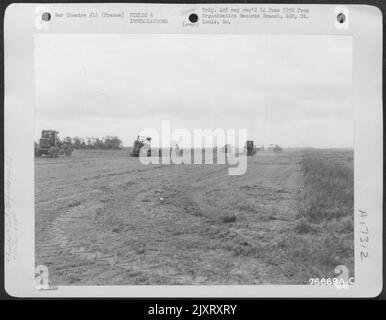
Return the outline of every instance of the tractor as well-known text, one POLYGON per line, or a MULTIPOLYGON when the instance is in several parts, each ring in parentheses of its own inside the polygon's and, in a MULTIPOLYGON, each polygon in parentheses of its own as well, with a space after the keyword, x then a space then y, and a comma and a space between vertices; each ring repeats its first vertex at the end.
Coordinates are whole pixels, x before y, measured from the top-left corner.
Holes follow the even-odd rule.
POLYGON ((58 136, 58 131, 52 130, 43 130, 41 133, 41 138, 39 139, 39 143, 35 143, 35 156, 38 157, 44 155, 48 156, 52 158, 55 157, 55 159, 59 155, 71 156, 73 149, 70 139, 65 139, 62 143, 58 136))
POLYGON ((141 149, 144 148, 147 150, 146 154, 149 158, 151 156, 151 152, 150 143, 151 139, 150 137, 146 137, 140 136, 138 135, 136 140, 134 141, 132 153, 131 151, 130 156, 134 157, 138 157, 143 154, 141 154, 141 149))

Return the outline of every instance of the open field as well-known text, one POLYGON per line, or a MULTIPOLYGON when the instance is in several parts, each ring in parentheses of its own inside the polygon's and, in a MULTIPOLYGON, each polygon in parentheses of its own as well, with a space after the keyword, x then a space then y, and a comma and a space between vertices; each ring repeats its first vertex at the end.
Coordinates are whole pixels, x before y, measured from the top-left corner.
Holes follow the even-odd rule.
POLYGON ((36 265, 43 264, 49 268, 51 282, 56 285, 118 285, 141 284, 282 284, 308 283, 309 277, 334 277, 334 266, 345 263, 353 272, 353 243, 351 181, 349 176, 352 171, 353 151, 316 151, 294 150, 277 154, 261 153, 249 158, 247 172, 240 176, 228 176, 227 165, 142 165, 137 158, 128 157, 128 150, 112 151, 90 151, 75 151, 70 158, 39 158, 35 160, 35 185, 36 265), (315 161, 321 161, 329 171, 338 160, 344 168, 340 181, 325 181, 321 188, 337 187, 334 194, 315 193, 318 178, 315 161), (328 209, 331 214, 319 218, 313 206, 326 196, 322 212, 328 209), (333 200, 342 206, 332 210, 333 200), (338 186, 343 186, 345 197, 338 186), (235 212, 238 218, 232 222, 235 212))

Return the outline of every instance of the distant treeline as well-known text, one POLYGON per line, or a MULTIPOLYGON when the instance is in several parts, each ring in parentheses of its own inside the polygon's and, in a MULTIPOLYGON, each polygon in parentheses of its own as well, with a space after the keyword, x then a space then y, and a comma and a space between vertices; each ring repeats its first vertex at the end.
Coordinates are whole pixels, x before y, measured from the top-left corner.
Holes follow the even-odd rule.
POLYGON ((63 140, 67 141, 70 141, 71 139, 71 143, 75 149, 121 149, 122 147, 122 141, 116 136, 106 136, 101 138, 95 137, 85 137, 87 138, 76 137, 70 138, 72 137, 67 137, 63 140))

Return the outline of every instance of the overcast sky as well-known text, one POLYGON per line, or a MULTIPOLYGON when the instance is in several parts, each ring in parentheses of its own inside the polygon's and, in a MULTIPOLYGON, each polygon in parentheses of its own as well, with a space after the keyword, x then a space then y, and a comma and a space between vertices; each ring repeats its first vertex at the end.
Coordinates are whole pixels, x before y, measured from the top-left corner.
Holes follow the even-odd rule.
POLYGON ((351 94, 352 70, 352 41, 350 36, 241 35, 139 35, 87 34, 81 35, 63 34, 43 35, 36 35, 36 83, 35 138, 39 137, 41 129, 58 129, 62 138, 66 136, 95 136, 118 135, 127 147, 131 145, 139 132, 147 128, 160 129, 162 120, 170 120, 173 129, 238 128, 247 129, 249 138, 259 145, 275 143, 285 147, 353 147, 353 119, 351 94))

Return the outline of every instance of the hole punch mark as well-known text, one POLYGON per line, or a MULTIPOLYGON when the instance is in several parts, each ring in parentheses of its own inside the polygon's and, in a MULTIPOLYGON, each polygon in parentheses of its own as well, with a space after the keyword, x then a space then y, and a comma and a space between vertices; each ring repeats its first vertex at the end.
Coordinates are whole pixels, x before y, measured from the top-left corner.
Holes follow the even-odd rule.
POLYGON ((337 21, 342 24, 345 22, 346 18, 345 14, 343 13, 339 13, 337 16, 337 21))
POLYGON ((189 15, 189 21, 192 23, 196 23, 198 20, 198 15, 194 13, 193 13, 189 15))
POLYGON ((44 12, 42 15, 42 20, 47 22, 50 21, 51 17, 51 14, 48 12, 44 12))

